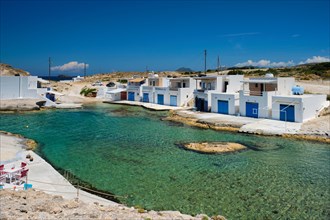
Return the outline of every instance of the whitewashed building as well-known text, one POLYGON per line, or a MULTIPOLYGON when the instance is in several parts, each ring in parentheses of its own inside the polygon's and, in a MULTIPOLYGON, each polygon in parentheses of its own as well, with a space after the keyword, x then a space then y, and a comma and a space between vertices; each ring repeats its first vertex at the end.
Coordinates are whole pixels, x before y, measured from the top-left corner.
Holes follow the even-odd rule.
POLYGON ((183 77, 181 78, 171 78, 169 79, 169 83, 170 83, 168 88, 164 94, 164 96, 163 97, 161 93, 164 91, 157 91, 157 103, 172 106, 186 106, 190 100, 192 100, 194 96, 193 97, 193 92, 196 88, 196 83, 194 79, 189 77, 183 77))
POLYGON ((212 112, 226 114, 235 114, 237 110, 238 106, 238 92, 242 89, 242 85, 243 75, 223 75, 219 76, 213 76, 195 77, 196 82, 199 81, 200 88, 194 91, 195 101, 195 106, 198 111, 202 111, 207 112, 211 110, 212 112))
POLYGON ((240 115, 249 117, 260 118, 271 118, 272 97, 278 95, 282 95, 287 96, 292 94, 291 90, 295 85, 295 79, 292 77, 282 77, 278 78, 270 77, 263 77, 261 78, 251 78, 243 81, 243 90, 240 91, 239 98, 239 111, 240 115))
POLYGON ((38 94, 38 77, 36 76, 1 76, 0 79, 0 99, 4 100, 9 99, 30 98, 41 98, 38 94))
POLYGON ((141 78, 134 78, 136 79, 132 79, 128 80, 127 91, 127 100, 130 101, 142 101, 142 86, 145 84, 146 80, 147 79, 141 78))
POLYGON ((142 101, 144 102, 153 103, 157 103, 158 100, 162 101, 161 100, 158 96, 159 95, 164 97, 167 90, 169 86, 169 79, 166 77, 158 77, 158 75, 150 75, 146 81, 145 86, 142 86, 142 101))
POLYGON ((329 106, 329 102, 326 99, 326 95, 316 95, 307 94, 303 95, 299 95, 279 96, 272 96, 272 119, 279 120, 283 121, 298 122, 302 123, 311 119, 318 117, 319 113, 326 107, 329 106))

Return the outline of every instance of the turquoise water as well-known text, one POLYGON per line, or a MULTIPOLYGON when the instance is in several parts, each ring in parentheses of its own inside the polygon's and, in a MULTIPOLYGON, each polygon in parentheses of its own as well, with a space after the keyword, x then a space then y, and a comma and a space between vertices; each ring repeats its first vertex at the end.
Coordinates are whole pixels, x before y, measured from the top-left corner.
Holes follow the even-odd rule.
POLYGON ((155 210, 176 210, 190 214, 205 213, 209 215, 223 215, 230 219, 277 219, 286 218, 309 219, 330 219, 330 147, 326 144, 278 138, 239 134, 200 129, 160 120, 166 114, 146 110, 136 107, 103 104, 90 106, 80 110, 62 110, 17 114, 0 114, 0 129, 15 133, 19 133, 36 140, 40 143, 39 151, 55 166, 72 171, 78 177, 99 189, 108 191, 120 196, 121 202, 131 206, 136 205, 155 210), (212 155, 200 154, 179 148, 176 144, 195 141, 228 141, 246 144, 260 150, 248 150, 243 152, 223 155, 212 155))

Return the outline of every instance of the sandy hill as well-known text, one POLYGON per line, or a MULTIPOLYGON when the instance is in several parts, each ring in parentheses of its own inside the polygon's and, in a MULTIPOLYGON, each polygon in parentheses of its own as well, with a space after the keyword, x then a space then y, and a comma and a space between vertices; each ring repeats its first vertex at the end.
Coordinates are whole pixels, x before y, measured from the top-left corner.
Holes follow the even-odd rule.
POLYGON ((0 76, 28 76, 31 74, 28 72, 20 69, 14 68, 11 66, 7 64, 1 63, 0 64, 0 76))

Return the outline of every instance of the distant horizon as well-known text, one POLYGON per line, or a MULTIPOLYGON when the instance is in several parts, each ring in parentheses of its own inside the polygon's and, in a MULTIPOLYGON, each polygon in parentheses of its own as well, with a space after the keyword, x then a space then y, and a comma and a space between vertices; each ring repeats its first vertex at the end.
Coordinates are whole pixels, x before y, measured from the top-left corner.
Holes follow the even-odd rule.
POLYGON ((168 1, 162 0, 151 1, 145 0, 116 0, 108 1, 98 0, 92 1, 84 0, 70 1, 0 0, 0 62, 28 71, 33 75, 48 75, 48 60, 50 56, 53 75, 82 75, 86 64, 87 75, 110 72, 143 72, 147 69, 151 71, 172 71, 182 67, 190 68, 196 71, 204 71, 204 50, 207 50, 207 69, 216 69, 219 57, 221 66, 228 67, 240 66, 287 67, 307 63, 330 62, 330 19, 329 10, 330 4, 328 0, 274 0, 266 1, 254 0, 250 1, 234 0, 172 0, 168 1))

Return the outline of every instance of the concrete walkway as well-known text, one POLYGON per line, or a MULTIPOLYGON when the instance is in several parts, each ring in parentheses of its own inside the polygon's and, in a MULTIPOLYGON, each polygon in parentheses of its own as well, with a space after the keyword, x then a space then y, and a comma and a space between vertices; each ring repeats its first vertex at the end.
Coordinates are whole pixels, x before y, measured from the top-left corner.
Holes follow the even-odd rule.
MULTIPOLYGON (((28 151, 22 155, 24 161, 24 159, 26 154, 30 154, 34 158, 33 162, 28 162, 29 173, 28 176, 28 183, 33 184, 33 188, 37 190, 43 191, 50 194, 63 196, 66 199, 73 199, 77 198, 77 189, 69 182, 48 163, 38 155, 32 151, 28 151)), ((107 200, 81 190, 79 190, 79 200, 89 203, 97 202, 101 204, 108 205, 116 206, 120 204, 107 200)))
MULTIPOLYGON (((0 133, 0 145, 1 159, 0 157, 1 164, 5 164, 5 166, 15 165, 15 167, 20 167, 22 162, 27 162, 27 168, 29 169, 27 182, 33 185, 32 189, 33 188, 37 190, 43 191, 49 194, 58 195, 62 196, 66 199, 73 199, 77 198, 77 189, 58 172, 48 163, 38 155, 32 151, 27 151, 23 149, 22 138, 8 135, 0 133), (33 157, 33 161, 31 163, 25 156, 29 154, 33 157)), ((107 200, 81 190, 79 190, 79 200, 89 203, 97 202, 101 204, 108 205, 116 206, 120 204, 107 200)), ((5 184, 4 188, 13 189, 15 185, 9 184, 5 184)), ((17 187, 19 188, 23 186, 17 187)))
POLYGON ((116 104, 130 105, 135 106, 140 106, 151 110, 160 111, 177 110, 188 109, 186 108, 173 106, 161 105, 153 103, 147 103, 143 102, 133 101, 121 100, 123 101, 104 101, 105 103, 116 104))
POLYGON ((260 134, 269 135, 294 134, 298 133, 301 128, 302 123, 287 122, 275 120, 258 118, 254 118, 228 115, 215 113, 209 113, 189 111, 185 110, 175 112, 182 117, 187 117, 196 119, 200 122, 214 125, 219 126, 224 126, 240 128, 239 132, 260 134))

